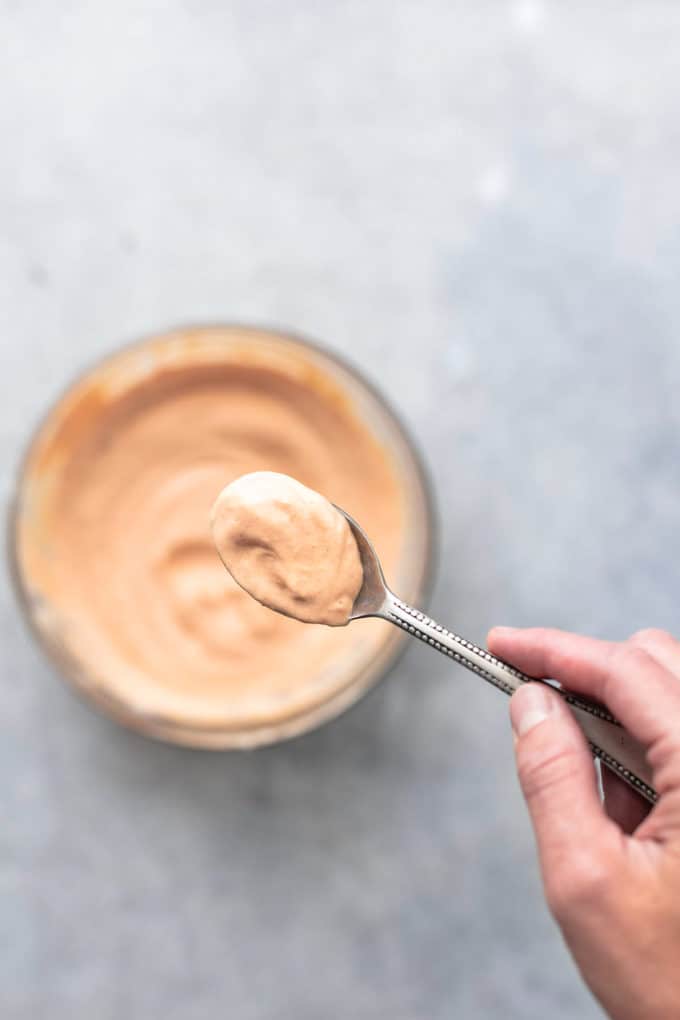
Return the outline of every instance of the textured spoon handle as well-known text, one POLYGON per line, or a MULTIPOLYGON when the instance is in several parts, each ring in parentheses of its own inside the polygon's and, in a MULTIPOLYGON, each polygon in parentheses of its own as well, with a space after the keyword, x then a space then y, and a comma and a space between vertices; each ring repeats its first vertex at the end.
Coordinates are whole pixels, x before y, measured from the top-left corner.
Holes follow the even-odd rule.
MULTIPOLYGON (((657 794, 652 785, 652 776, 643 748, 602 705, 558 688, 551 688, 558 692, 569 705, 587 740, 593 754, 652 804, 656 802, 657 794)), ((535 680, 481 648, 442 627, 422 612, 407 605, 390 593, 381 613, 382 616, 472 671, 505 693, 510 695, 524 683, 535 680)))

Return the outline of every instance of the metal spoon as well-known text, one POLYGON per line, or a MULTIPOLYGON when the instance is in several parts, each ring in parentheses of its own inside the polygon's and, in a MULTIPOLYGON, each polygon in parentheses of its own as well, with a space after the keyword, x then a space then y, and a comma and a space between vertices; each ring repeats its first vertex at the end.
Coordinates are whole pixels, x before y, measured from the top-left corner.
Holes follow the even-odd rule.
MULTIPOLYGON (((509 696, 525 682, 540 682, 499 659, 486 650, 445 629, 423 613, 400 600, 387 586, 379 560, 371 543, 358 523, 340 507, 336 507, 348 521, 358 546, 363 569, 363 585, 354 603, 350 620, 366 617, 379 617, 396 625, 467 668, 509 696)), ((650 803, 655 803, 658 796, 652 785, 652 774, 642 747, 601 704, 549 684, 569 705, 589 744, 592 753, 650 803)))

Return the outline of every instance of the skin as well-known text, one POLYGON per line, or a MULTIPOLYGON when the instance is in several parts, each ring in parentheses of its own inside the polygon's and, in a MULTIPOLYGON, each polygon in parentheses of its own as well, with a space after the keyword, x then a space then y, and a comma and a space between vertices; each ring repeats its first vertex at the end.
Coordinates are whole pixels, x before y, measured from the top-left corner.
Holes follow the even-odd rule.
POLYGON ((558 680, 564 686, 602 701, 645 746, 660 798, 652 811, 614 775, 603 769, 604 806, 599 798, 593 761, 582 734, 560 697, 540 685, 527 684, 513 695, 510 708, 518 773, 534 829, 547 902, 583 977, 612 1020, 676 1020, 680 1015, 680 643, 664 631, 645 630, 618 644, 556 630, 496 628, 488 636, 489 650, 533 676, 558 680))

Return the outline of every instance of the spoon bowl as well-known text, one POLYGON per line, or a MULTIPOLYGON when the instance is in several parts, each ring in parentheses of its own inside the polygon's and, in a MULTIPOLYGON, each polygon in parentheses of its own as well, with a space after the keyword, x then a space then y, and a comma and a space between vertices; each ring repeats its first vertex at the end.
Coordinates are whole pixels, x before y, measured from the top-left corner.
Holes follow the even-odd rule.
POLYGON ((375 550, 367 535, 355 519, 340 507, 334 504, 335 509, 347 520, 358 547, 363 574, 363 584, 354 602, 349 621, 372 616, 381 616, 385 610, 391 594, 387 586, 379 559, 375 550))

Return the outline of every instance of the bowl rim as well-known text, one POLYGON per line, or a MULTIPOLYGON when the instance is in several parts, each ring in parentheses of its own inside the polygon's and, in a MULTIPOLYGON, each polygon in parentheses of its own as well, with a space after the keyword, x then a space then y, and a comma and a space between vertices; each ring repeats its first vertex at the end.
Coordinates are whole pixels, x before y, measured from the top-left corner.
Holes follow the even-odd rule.
POLYGON ((179 324, 149 331, 116 345, 73 372, 34 422, 20 448, 19 458, 13 471, 5 523, 5 551, 12 588, 22 616, 31 636, 66 688, 98 713, 148 737, 167 744, 201 750, 236 750, 262 747, 294 739, 329 723, 345 714, 369 692, 380 685, 392 671, 406 649, 407 635, 398 631, 382 650, 384 661, 368 663, 356 677, 324 701, 277 723, 230 729, 220 722, 213 727, 196 725, 136 712, 123 701, 78 680, 76 672, 49 639, 36 618, 18 556, 18 529, 22 491, 34 447, 53 414, 74 389, 89 376, 120 356, 159 341, 186 333, 222 331, 297 344, 340 368, 371 397, 391 421, 412 463, 422 499, 424 527, 423 555, 419 585, 419 601, 425 608, 429 604, 435 580, 436 553, 440 543, 440 526, 432 477, 420 447, 400 413, 373 380, 347 356, 322 342, 297 330, 256 322, 206 320, 179 324))

